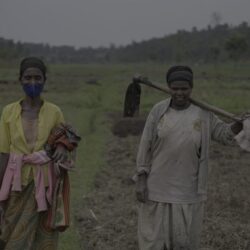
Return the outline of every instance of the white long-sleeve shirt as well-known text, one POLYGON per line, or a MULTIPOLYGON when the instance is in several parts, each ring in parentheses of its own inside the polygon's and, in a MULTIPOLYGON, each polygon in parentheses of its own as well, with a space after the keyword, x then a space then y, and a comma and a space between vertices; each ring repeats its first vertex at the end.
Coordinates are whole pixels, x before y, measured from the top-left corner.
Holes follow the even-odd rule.
POLYGON ((206 199, 206 195, 208 171, 208 163, 210 138, 224 144, 232 144, 234 141, 234 135, 229 124, 224 123, 213 114, 194 105, 190 105, 188 109, 181 111, 176 111, 170 108, 170 99, 167 99, 154 106, 147 119, 141 139, 137 156, 137 172, 145 171, 148 175, 147 182, 149 195, 149 199, 154 201, 163 202, 190 203, 206 199))

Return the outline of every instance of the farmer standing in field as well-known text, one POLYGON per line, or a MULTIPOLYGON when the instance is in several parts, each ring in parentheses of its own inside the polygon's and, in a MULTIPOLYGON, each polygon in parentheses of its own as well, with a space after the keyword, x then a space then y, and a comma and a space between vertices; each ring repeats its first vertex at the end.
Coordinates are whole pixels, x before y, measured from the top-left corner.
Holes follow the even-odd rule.
POLYGON ((224 144, 232 144, 234 140, 234 136, 242 130, 242 122, 236 122, 232 124, 227 124, 220 120, 212 113, 190 103, 189 98, 191 94, 193 86, 193 72, 188 66, 173 66, 167 71, 166 80, 171 93, 171 98, 167 99, 156 104, 150 112, 146 121, 139 147, 137 158, 137 178, 136 191, 137 199, 140 201, 138 227, 138 237, 140 250, 156 250, 171 249, 178 250, 182 249, 189 250, 195 250, 199 249, 200 236, 202 227, 204 204, 207 197, 208 162, 210 138, 224 144))
POLYGON ((0 249, 11 250, 17 250, 40 249, 53 250, 57 249, 58 237, 58 231, 63 231, 69 224, 69 190, 67 170, 73 167, 73 162, 69 160, 69 152, 75 148, 79 139, 69 127, 65 125, 63 115, 59 107, 44 100, 41 96, 46 80, 46 66, 40 59, 32 57, 23 59, 20 65, 19 81, 24 92, 24 98, 5 107, 2 112, 0 124, 0 222, 1 229, 0 242, 0 249))

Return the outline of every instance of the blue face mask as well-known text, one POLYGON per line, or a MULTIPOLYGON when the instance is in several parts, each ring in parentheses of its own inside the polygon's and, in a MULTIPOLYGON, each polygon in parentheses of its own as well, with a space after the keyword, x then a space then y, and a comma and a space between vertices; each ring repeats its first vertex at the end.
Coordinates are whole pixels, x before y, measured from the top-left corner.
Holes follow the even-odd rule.
POLYGON ((36 84, 22 84, 23 89, 27 96, 32 97, 30 98, 38 97, 42 91, 44 86, 44 84, 40 84, 34 83, 36 84))

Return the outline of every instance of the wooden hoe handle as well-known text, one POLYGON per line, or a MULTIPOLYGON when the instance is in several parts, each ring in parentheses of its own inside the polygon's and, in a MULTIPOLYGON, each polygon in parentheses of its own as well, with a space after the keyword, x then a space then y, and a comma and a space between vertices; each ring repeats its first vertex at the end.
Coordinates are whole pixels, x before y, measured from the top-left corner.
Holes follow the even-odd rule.
MULTIPOLYGON (((237 122, 242 121, 242 119, 237 117, 233 114, 224 110, 206 103, 199 101, 196 100, 190 97, 190 101, 195 105, 212 112, 216 114, 230 119, 237 122)), ((168 94, 170 94, 170 90, 168 88, 164 87, 161 86, 156 83, 151 82, 148 78, 137 75, 139 76, 135 76, 134 78, 137 82, 159 90, 168 94)))

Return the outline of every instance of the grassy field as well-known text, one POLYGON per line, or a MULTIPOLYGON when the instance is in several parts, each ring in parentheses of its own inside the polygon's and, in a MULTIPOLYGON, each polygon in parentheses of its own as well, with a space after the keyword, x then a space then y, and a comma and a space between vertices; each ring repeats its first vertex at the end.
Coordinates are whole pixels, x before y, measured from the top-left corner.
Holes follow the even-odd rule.
MULTIPOLYGON (((161 65, 146 63, 145 64, 113 65, 49 65, 48 81, 46 87, 44 95, 45 98, 61 107, 67 121, 75 126, 78 130, 82 137, 82 142, 79 148, 76 171, 71 173, 72 197, 72 227, 67 231, 61 235, 59 250, 66 250, 72 249, 76 250, 80 249, 79 234, 76 223, 73 216, 80 211, 83 197, 92 189, 93 179, 101 166, 105 166, 103 153, 108 139, 111 135, 110 128, 112 124, 107 115, 114 112, 122 115, 124 96, 127 86, 131 81, 132 76, 138 72, 148 77, 152 80, 165 84, 165 72, 169 65, 161 65), (87 81, 95 79, 96 83, 88 84, 87 81)), ((250 63, 244 63, 237 65, 227 63, 223 65, 192 65, 195 75, 194 91, 193 95, 198 99, 223 108, 230 112, 239 113, 250 109, 250 76, 249 71, 250 63)), ((22 90, 18 82, 18 65, 1 65, 0 70, 0 108, 9 103, 17 100, 22 97, 22 90)), ((151 108, 153 104, 165 98, 165 94, 159 92, 143 86, 141 101, 141 113, 145 113, 151 108)))

